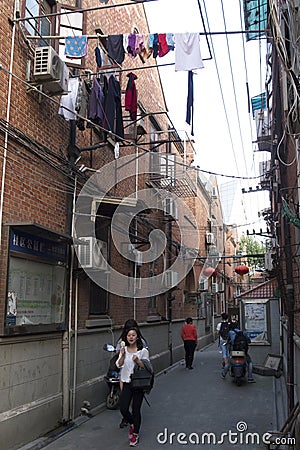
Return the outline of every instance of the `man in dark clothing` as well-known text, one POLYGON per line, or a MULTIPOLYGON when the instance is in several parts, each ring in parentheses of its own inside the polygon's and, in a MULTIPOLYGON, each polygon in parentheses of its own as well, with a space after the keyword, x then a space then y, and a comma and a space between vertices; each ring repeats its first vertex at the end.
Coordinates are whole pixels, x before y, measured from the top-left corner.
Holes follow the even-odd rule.
MULTIPOLYGON (((249 354, 248 353, 248 346, 251 342, 251 340, 247 334, 239 329, 240 328, 234 328, 229 331, 229 338, 230 352, 235 349, 234 342, 238 339, 241 334, 246 344, 243 350, 245 353, 247 365, 248 377, 248 382, 251 383, 255 383, 255 381, 252 374, 253 369, 253 365, 252 360, 249 354)), ((230 366, 230 363, 228 362, 222 371, 221 376, 223 379, 225 378, 230 366)))

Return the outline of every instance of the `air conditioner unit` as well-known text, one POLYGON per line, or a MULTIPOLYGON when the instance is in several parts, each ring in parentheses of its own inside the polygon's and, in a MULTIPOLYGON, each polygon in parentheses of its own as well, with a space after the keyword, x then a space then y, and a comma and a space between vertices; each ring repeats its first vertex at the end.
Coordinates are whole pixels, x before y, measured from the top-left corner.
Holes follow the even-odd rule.
POLYGON ((78 246, 78 251, 77 253, 79 262, 82 268, 88 268, 106 271, 108 267, 107 260, 108 253, 107 250, 107 242, 99 240, 93 237, 82 237, 78 240, 82 242, 78 246))
POLYGON ((56 94, 60 94, 68 91, 68 86, 69 72, 68 68, 65 63, 61 60, 59 56, 51 46, 46 46, 44 47, 36 47, 35 51, 34 64, 33 74, 35 81, 40 82, 43 86, 49 93, 56 94))
POLYGON ((208 280, 206 279, 207 280, 200 281, 199 286, 199 290, 202 291, 207 291, 208 289, 208 280))
POLYGON ((206 243, 209 244, 214 244, 215 241, 214 234, 210 232, 206 233, 206 243))
POLYGON ((212 283, 212 293, 217 293, 218 291, 218 283, 212 283))
POLYGON ((176 202, 172 197, 168 198, 163 199, 163 208, 166 215, 170 215, 171 216, 176 220, 178 220, 178 210, 176 202))
POLYGON ((169 289, 176 286, 179 282, 179 273, 172 270, 166 270, 164 274, 164 286, 169 289))

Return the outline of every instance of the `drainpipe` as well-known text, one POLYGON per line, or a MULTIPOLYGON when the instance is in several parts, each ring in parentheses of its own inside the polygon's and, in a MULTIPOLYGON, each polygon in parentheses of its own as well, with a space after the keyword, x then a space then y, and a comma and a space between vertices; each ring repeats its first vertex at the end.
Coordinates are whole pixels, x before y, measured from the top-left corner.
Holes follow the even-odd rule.
MULTIPOLYGON (((71 407, 70 388, 71 384, 70 379, 71 355, 71 342, 73 333, 72 326, 72 309, 73 287, 73 273, 75 256, 75 252, 73 243, 72 241, 70 252, 69 292, 68 317, 68 330, 64 332, 62 343, 62 378, 63 382, 62 391, 63 400, 62 421, 67 423, 71 418, 73 409, 71 407)), ((75 176, 73 194, 68 194, 67 213, 67 223, 69 227, 69 232, 72 238, 74 237, 74 215, 76 199, 77 183, 77 176, 75 176)), ((69 152, 70 156, 70 161, 74 163, 74 157, 71 150, 75 148, 76 140, 76 122, 71 120, 70 125, 69 152)), ((73 366, 75 381, 76 379, 76 373, 77 368, 73 366)), ((73 403, 75 400, 73 397, 72 399, 73 403)))
MULTIPOLYGON (((4 147, 2 169, 1 191, 0 202, 0 247, 1 249, 2 233, 3 214, 5 183, 7 158, 8 142, 9 137, 8 132, 9 123, 10 119, 11 101, 12 83, 12 77, 14 58, 15 39, 16 27, 16 22, 12 22, 11 24, 13 28, 12 31, 11 45, 10 64, 8 84, 7 106, 6 117, 6 127, 4 141, 4 147)), ((14 7, 14 21, 19 15, 19 2, 20 1, 16 0, 14 7)))
POLYGON ((285 247, 284 247, 286 263, 286 272, 287 282, 286 286, 287 300, 287 312, 288 316, 287 327, 287 378, 288 404, 288 409, 290 413, 294 406, 294 307, 295 303, 293 281, 293 272, 291 248, 291 244, 290 225, 287 218, 285 216, 284 222, 285 247))
MULTIPOLYGON (((174 298, 172 295, 172 291, 170 290, 169 289, 167 298, 168 306, 168 343, 170 358, 170 366, 174 365, 173 364, 173 355, 172 334, 172 302, 174 298)), ((169 269, 172 265, 172 219, 170 218, 169 217, 167 225, 168 229, 168 267, 169 269)))

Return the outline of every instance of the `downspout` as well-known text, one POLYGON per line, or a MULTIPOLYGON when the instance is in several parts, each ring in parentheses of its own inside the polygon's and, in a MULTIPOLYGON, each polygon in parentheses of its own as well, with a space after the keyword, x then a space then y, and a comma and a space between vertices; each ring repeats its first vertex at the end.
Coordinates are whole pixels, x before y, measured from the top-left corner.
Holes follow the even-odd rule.
MULTIPOLYGON (((8 87, 7 106, 6 119, 6 126, 4 142, 4 147, 2 169, 1 189, 0 204, 0 247, 1 249, 2 233, 3 214, 4 200, 5 181, 6 173, 7 156, 8 144, 8 138, 9 140, 8 130, 10 118, 11 103, 12 81, 13 77, 12 77, 14 58, 15 41, 16 25, 13 21, 11 24, 13 28, 12 31, 11 47, 10 62, 9 74, 8 87)), ((19 2, 20 1, 16 0, 14 7, 14 21, 19 14, 19 2)))
POLYGON ((75 286, 75 307, 74 316, 75 314, 74 321, 74 359, 73 363, 74 367, 73 372, 73 382, 72 403, 72 420, 74 420, 75 416, 76 394, 77 369, 77 364, 78 332, 78 276, 76 277, 75 286))
MULTIPOLYGON (((72 416, 73 406, 71 405, 71 398, 70 394, 71 388, 70 374, 71 360, 71 342, 73 334, 72 325, 72 309, 73 287, 73 282, 74 264, 75 256, 74 243, 72 241, 70 251, 70 260, 69 283, 68 323, 68 329, 64 332, 62 344, 62 378, 63 384, 62 388, 63 392, 62 419, 63 423, 71 420, 72 416)), ((69 228, 69 233, 74 240, 74 215, 76 199, 77 185, 77 175, 75 175, 73 194, 68 194, 67 211, 67 225, 69 228)), ((74 162, 74 152, 76 141, 76 123, 73 119, 70 123, 70 133, 68 150, 70 162, 74 162)), ((73 369, 75 373, 77 369, 74 365, 73 369)), ((77 297, 74 301, 78 301, 77 297)), ((74 374, 76 380, 76 373, 75 375, 74 374)), ((72 401, 74 401, 73 396, 72 401)))
MULTIPOLYGON (((136 319, 136 299, 137 279, 137 261, 135 261, 134 266, 134 285, 133 306, 133 317, 135 321, 136 319)), ((138 146, 136 146, 135 170, 135 197, 138 198, 138 183, 139 169, 138 146)), ((137 226, 137 221, 135 218, 135 235, 136 237, 138 233, 137 226)))

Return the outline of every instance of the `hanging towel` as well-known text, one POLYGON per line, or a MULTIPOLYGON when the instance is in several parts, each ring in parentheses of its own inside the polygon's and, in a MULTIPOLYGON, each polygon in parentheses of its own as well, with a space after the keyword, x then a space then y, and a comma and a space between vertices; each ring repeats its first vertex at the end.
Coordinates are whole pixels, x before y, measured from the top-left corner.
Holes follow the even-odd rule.
POLYGON ((186 121, 190 126, 191 124, 191 135, 194 136, 193 121, 193 114, 194 112, 193 107, 194 97, 193 78, 193 72, 189 70, 188 75, 188 89, 187 104, 186 117, 186 121))
POLYGON ((175 41, 175 71, 186 71, 199 69, 204 68, 204 66, 201 55, 200 46, 200 37, 199 33, 177 33, 174 35, 175 41))
POLYGON ((129 78, 126 89, 125 96, 125 110, 130 112, 130 116, 131 120, 136 120, 137 114, 137 92, 136 88, 135 81, 138 77, 133 73, 131 72, 127 74, 128 79, 129 78))
POLYGON ((88 52, 87 36, 82 35, 84 36, 69 36, 65 38, 65 49, 64 54, 69 58, 79 58, 86 57, 88 52))
POLYGON ((119 34, 115 35, 109 35, 107 39, 107 46, 108 56, 110 57, 116 62, 121 65, 123 62, 125 58, 125 53, 123 45, 123 36, 122 34, 119 34))
POLYGON ((63 116, 67 121, 70 120, 75 120, 76 118, 76 113, 75 109, 79 83, 79 78, 77 77, 75 78, 69 78, 68 85, 68 93, 67 95, 63 95, 61 96, 60 105, 58 112, 58 114, 63 116))

